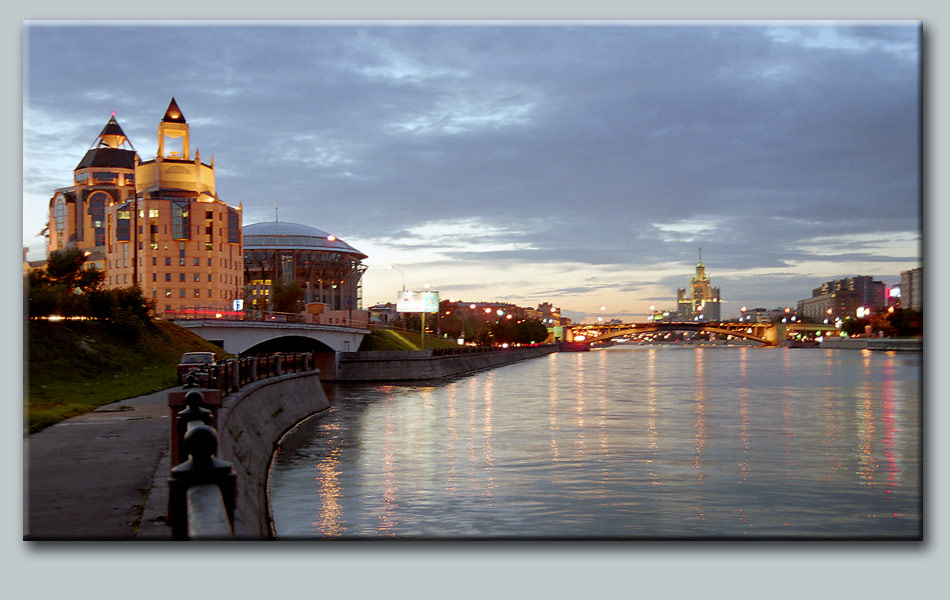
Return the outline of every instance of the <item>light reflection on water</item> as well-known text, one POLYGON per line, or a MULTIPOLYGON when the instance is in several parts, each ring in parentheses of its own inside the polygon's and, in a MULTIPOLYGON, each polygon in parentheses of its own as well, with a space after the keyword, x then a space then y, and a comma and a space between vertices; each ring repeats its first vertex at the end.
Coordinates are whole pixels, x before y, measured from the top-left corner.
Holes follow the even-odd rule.
POLYGON ((482 537, 633 538, 776 537, 914 538, 920 536, 920 353, 879 353, 815 349, 638 347, 579 353, 561 353, 479 373, 437 386, 327 386, 334 407, 324 415, 303 424, 285 443, 274 467, 271 488, 276 530, 281 538, 389 537, 462 538, 482 537))

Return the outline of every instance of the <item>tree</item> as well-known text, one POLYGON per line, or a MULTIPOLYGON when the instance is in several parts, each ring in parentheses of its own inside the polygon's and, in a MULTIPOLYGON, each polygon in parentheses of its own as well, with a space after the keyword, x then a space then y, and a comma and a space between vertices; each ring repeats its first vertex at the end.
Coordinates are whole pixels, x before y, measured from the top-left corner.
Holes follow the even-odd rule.
POLYGON ((45 270, 31 271, 27 284, 29 316, 34 317, 47 317, 53 315, 68 317, 90 315, 90 296, 98 292, 104 279, 103 273, 95 269, 83 269, 87 257, 84 252, 76 249, 50 252, 45 270))
POLYGON ((272 310, 279 312, 291 313, 302 312, 303 308, 302 302, 306 291, 296 282, 292 282, 285 284, 278 280, 273 283, 271 292, 272 310))

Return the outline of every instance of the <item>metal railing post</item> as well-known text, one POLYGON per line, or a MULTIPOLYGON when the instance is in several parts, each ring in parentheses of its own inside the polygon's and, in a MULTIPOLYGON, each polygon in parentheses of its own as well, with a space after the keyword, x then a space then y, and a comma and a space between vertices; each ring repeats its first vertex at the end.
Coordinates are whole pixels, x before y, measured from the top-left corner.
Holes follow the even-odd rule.
POLYGON ((169 497, 168 516, 172 531, 172 538, 178 540, 189 539, 189 529, 196 531, 215 531, 214 537, 231 537, 222 534, 221 528, 213 525, 222 521, 222 513, 226 519, 228 533, 233 532, 234 512, 236 493, 236 476, 231 463, 216 458, 218 440, 216 431, 208 425, 192 421, 184 437, 184 444, 189 455, 189 459, 171 470, 169 481, 169 497), (198 514, 189 514, 189 506, 198 511, 199 503, 195 500, 189 501, 189 490, 194 486, 214 485, 219 488, 222 501, 221 506, 203 507, 198 514), (206 523, 213 524, 210 528, 196 527, 189 527, 189 522, 206 523))

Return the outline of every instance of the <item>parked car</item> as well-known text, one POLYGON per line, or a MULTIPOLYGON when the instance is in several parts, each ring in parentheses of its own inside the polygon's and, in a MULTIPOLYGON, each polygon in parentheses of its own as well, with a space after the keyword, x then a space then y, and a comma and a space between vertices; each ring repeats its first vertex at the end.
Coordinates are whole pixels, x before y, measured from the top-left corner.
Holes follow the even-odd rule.
POLYGON ((213 352, 188 352, 183 355, 181 360, 177 367, 178 383, 180 385, 184 383, 185 377, 188 373, 197 372, 201 383, 206 385, 211 367, 215 366, 215 357, 213 352))

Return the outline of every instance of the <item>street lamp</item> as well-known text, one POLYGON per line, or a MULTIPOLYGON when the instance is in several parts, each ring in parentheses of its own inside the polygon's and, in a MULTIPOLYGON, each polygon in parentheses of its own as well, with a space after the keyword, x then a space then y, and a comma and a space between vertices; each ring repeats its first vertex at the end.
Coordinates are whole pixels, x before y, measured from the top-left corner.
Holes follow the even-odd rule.
POLYGON ((397 270, 400 274, 402 278, 402 291, 406 291, 404 273, 399 268, 394 265, 388 265, 387 269, 393 269, 397 270))

